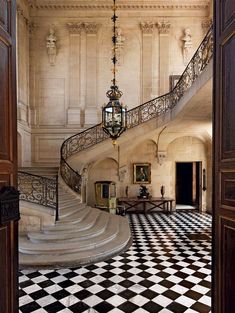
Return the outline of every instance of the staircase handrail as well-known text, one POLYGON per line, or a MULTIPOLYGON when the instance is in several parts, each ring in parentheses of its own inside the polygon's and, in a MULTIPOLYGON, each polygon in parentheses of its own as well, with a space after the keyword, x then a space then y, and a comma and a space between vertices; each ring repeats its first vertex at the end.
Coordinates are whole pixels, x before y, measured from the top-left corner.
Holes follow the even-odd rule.
POLYGON ((20 193, 20 200, 21 200, 41 205, 55 210, 55 221, 59 221, 58 198, 58 174, 52 178, 50 178, 22 171, 18 171, 18 189, 20 193))
MULTIPOLYGON (((184 71, 176 85, 171 91, 167 93, 129 110, 127 113, 127 121, 128 129, 135 127, 152 119, 160 116, 173 109, 188 89, 189 89, 211 60, 213 55, 213 27, 211 27, 204 38, 202 42, 184 71)), ((100 123, 74 135, 66 139, 61 146, 61 156, 60 173, 66 184, 76 192, 81 193, 82 176, 71 167, 67 162, 68 158, 109 138, 102 128, 102 124, 100 123), (72 185, 75 181, 76 186, 72 185)))

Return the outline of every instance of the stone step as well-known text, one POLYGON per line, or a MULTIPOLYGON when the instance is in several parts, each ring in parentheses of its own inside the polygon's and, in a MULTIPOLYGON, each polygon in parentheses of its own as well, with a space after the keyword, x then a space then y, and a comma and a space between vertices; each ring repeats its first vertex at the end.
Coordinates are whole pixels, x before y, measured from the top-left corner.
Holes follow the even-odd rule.
POLYGON ((70 242, 64 242, 42 243, 34 243, 30 241, 27 237, 20 237, 20 245, 19 252, 26 254, 48 254, 69 253, 73 253, 81 251, 93 249, 102 246, 111 241, 116 237, 119 231, 119 222, 114 218, 110 218, 105 232, 99 235, 94 238, 87 238, 82 240, 79 238, 74 242, 68 241, 70 242))
POLYGON ((43 229, 43 232, 47 234, 51 232, 59 231, 70 232, 74 231, 74 229, 78 229, 83 230, 90 228, 91 226, 97 218, 99 214, 99 211, 95 209, 91 209, 93 210, 88 210, 86 211, 84 216, 82 216, 83 218, 79 220, 73 220, 72 222, 68 221, 63 222, 61 221, 52 226, 48 226, 43 229))
POLYGON ((131 235, 128 220, 119 216, 119 231, 114 239, 100 246, 90 249, 88 249, 71 253, 56 253, 35 255, 31 254, 27 254, 19 253, 20 268, 53 268, 70 267, 74 267, 97 263, 97 262, 105 260, 115 255, 120 254, 128 248, 130 244, 131 240, 131 235))
POLYGON ((59 202, 58 204, 60 209, 62 209, 70 207, 74 205, 76 205, 83 204, 79 201, 81 200, 75 199, 68 201, 59 201, 59 202))
POLYGON ((56 241, 64 242, 69 240, 72 241, 76 241, 78 237, 81 240, 87 238, 87 237, 92 238, 99 235, 105 231, 109 218, 108 214, 102 214, 102 211, 97 218, 97 220, 93 220, 93 224, 91 224, 89 228, 81 230, 82 229, 76 228, 73 229, 69 232, 62 232, 60 231, 56 232, 52 232, 47 234, 40 232, 31 232, 28 234, 28 238, 33 242, 35 243, 40 242, 58 242, 56 241))
POLYGON ((84 220, 84 216, 86 216, 90 215, 90 214, 95 216, 98 215, 98 212, 94 211, 95 210, 88 206, 85 207, 85 208, 72 213, 62 217, 60 221, 58 222, 58 226, 62 224, 66 224, 66 223, 71 225, 80 223, 80 222, 84 220))
POLYGON ((75 205, 75 206, 68 207, 61 209, 59 209, 59 212, 60 220, 71 215, 76 214, 76 213, 81 211, 82 210, 86 209, 87 206, 84 204, 80 205, 79 203, 79 205, 75 205))

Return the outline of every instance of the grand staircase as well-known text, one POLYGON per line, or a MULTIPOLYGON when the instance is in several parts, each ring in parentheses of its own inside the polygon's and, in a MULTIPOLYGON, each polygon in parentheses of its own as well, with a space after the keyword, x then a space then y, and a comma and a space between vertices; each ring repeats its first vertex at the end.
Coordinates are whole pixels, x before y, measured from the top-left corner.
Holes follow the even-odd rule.
MULTIPOLYGON (((107 135, 103 131, 101 123, 67 139, 61 147, 60 180, 59 185, 48 182, 49 187, 53 189, 53 196, 46 203, 58 212, 55 225, 43 225, 39 231, 30 231, 20 236, 19 248, 20 252, 20 267, 49 267, 74 266, 83 265, 100 261, 122 252, 128 247, 131 241, 131 235, 127 219, 119 216, 110 214, 91 207, 83 203, 82 194, 83 172, 85 165, 94 159, 101 153, 108 155, 110 148, 107 135), (55 201, 55 194, 59 201, 55 201)), ((196 100, 203 85, 207 86, 212 74, 211 67, 211 62, 213 51, 213 45, 212 30, 210 30, 186 68, 175 88, 169 93, 154 99, 129 111, 127 116, 128 124, 128 131, 122 136, 121 140, 132 141, 134 137, 144 136, 159 127, 175 119, 184 109, 187 104, 187 110, 195 110, 192 105, 193 101, 199 106, 199 102, 196 100)), ((32 196, 27 187, 21 197, 32 200, 32 196)), ((42 204, 36 190, 36 196, 34 195, 34 200, 42 204)), ((44 193, 47 188, 41 187, 39 192, 44 193)), ((204 95, 202 91, 201 95, 203 100, 204 95)))
POLYGON ((113 215, 95 208, 90 207, 85 204, 81 203, 79 197, 65 186, 59 184, 59 212, 60 220, 53 225, 45 226, 39 231, 29 232, 19 237, 19 259, 21 268, 47 268, 70 267, 78 266, 97 262, 108 258, 114 255, 122 252, 130 245, 131 239, 131 235, 127 219, 117 215, 113 215))

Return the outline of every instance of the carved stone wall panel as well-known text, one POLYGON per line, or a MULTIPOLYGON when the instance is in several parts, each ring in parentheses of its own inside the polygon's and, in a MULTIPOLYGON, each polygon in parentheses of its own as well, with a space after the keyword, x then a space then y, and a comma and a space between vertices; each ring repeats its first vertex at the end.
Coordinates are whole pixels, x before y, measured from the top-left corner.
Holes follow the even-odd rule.
POLYGON ((231 37, 224 45, 222 49, 223 49, 224 56, 222 66, 222 77, 224 77, 223 81, 220 82, 223 84, 222 104, 223 112, 222 111, 224 127, 222 136, 223 140, 222 155, 222 159, 235 158, 235 125, 230 117, 231 116, 235 116, 235 108, 234 104, 235 94, 235 88, 228 82, 235 81, 235 60, 234 56, 233 51, 235 51, 235 37, 231 37))
POLYGON ((65 78, 45 78, 40 80, 40 95, 38 111, 39 111, 39 126, 63 126, 66 124, 65 99, 65 78))
POLYGON ((65 139, 65 136, 61 135, 33 135, 33 139, 35 143, 34 148, 34 162, 41 164, 54 164, 58 165, 60 160, 60 149, 61 145, 65 139))

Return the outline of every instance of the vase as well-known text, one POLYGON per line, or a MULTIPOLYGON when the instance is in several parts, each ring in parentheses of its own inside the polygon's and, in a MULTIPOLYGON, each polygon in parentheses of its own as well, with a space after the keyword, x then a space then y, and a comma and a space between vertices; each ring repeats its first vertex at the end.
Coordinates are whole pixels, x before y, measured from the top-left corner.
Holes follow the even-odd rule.
POLYGON ((165 190, 165 186, 161 186, 161 189, 160 190, 162 198, 164 198, 165 190))

